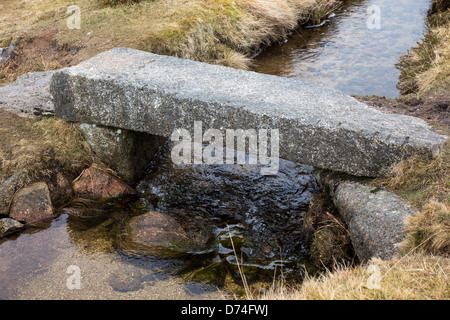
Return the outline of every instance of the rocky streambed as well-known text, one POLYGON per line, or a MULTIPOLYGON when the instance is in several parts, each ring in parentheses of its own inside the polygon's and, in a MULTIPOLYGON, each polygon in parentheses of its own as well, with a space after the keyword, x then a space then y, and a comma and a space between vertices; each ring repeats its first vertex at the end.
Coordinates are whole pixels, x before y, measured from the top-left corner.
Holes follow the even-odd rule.
MULTIPOLYGON (((209 266, 195 258, 189 262, 195 264, 200 262, 202 268, 221 269, 223 274, 230 267, 236 272, 236 256, 251 274, 253 272, 255 280, 273 277, 275 267, 284 267, 283 274, 288 275, 291 271, 298 276, 298 271, 304 267, 307 250, 301 239, 303 216, 307 210, 311 199, 311 194, 319 190, 312 174, 312 167, 281 160, 279 173, 275 176, 262 176, 256 166, 246 165, 174 165, 170 158, 170 142, 161 148, 160 153, 151 164, 147 177, 138 184, 137 189, 140 195, 154 206, 156 210, 168 213, 176 217, 187 233, 191 233, 205 245, 190 252, 197 256, 207 254, 209 266)), ((197 273, 194 277, 206 277, 197 273)), ((215 277, 213 281, 224 281, 215 277)))
MULTIPOLYGON (((191 297, 200 298, 218 291, 243 293, 242 280, 239 268, 243 270, 247 282, 259 290, 267 286, 279 276, 298 282, 305 270, 315 272, 316 268, 308 259, 307 247, 302 240, 303 219, 313 193, 318 191, 311 167, 281 160, 279 173, 275 176, 262 176, 256 166, 244 165, 175 165, 169 155, 173 143, 169 141, 161 146, 156 157, 149 164, 144 178, 131 188, 109 169, 95 165, 85 170, 71 185, 72 200, 59 209, 52 208, 50 201, 51 215, 33 218, 29 224, 20 217, 26 230, 0 239, 0 265, 4 271, 0 277, 3 284, 2 298, 30 297, 44 281, 52 284, 48 296, 58 299, 77 292, 63 287, 68 276, 62 266, 80 266, 82 274, 91 277, 92 270, 102 269, 97 263, 106 264, 99 285, 89 283, 90 294, 98 290, 110 292, 110 297, 124 298, 128 295, 142 295, 149 299, 156 298, 152 290, 168 281, 175 281, 183 294, 177 297, 191 297), (39 266, 35 268, 26 254, 31 248, 31 241, 48 259, 38 258, 39 266), (17 246, 28 248, 11 259, 7 258, 9 250, 17 246), (107 271, 112 260, 122 266, 119 271, 107 271), (38 272, 39 277, 30 277, 30 270, 38 272), (58 234, 48 242, 48 234, 58 234), (61 274, 55 275, 56 266, 61 274), (17 276, 10 277, 14 269, 17 276), (20 267, 25 263, 27 268, 20 267)), ((37 187, 38 191, 44 187, 41 182, 37 187)), ((36 186, 22 188, 35 190, 36 186)))

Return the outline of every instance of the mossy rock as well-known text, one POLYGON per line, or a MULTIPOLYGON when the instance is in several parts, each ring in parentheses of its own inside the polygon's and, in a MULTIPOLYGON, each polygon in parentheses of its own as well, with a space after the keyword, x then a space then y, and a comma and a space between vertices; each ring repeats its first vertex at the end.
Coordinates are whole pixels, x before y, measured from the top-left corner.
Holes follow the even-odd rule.
POLYGON ((5 39, 1 39, 0 42, 0 48, 5 48, 9 47, 12 41, 12 37, 8 37, 5 39))

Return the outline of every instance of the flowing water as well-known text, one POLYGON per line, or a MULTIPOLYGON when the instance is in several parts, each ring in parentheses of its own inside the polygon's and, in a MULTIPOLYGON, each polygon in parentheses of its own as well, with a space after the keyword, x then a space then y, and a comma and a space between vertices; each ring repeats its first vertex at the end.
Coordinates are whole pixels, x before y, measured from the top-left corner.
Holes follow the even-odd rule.
POLYGON ((347 94, 364 95, 378 95, 393 98, 400 96, 396 85, 398 81, 399 73, 395 66, 401 55, 403 55, 420 40, 426 29, 425 21, 427 12, 430 7, 430 0, 366 0, 364 1, 346 1, 346 5, 334 13, 320 26, 311 26, 303 27, 292 35, 285 43, 273 46, 260 53, 255 59, 253 70, 258 72, 288 77, 299 77, 306 78, 314 82, 325 83, 347 94))
MULTIPOLYGON (((60 215, 46 228, 32 229, 0 239, 0 299, 221 299, 230 288, 239 291, 240 277, 238 266, 243 268, 249 283, 263 287, 281 273, 288 279, 300 279, 304 269, 314 273, 315 267, 308 262, 306 249, 300 239, 303 216, 313 193, 318 190, 310 167, 281 160, 277 176, 262 176, 257 168, 246 165, 174 165, 170 160, 170 144, 165 144, 154 162, 149 163, 147 176, 135 186, 139 195, 133 198, 95 204, 81 216, 75 216, 71 210, 61 210, 60 215), (133 253, 123 240, 124 226, 130 218, 150 210, 165 212, 176 219, 188 233, 204 241, 205 245, 181 256, 167 257, 133 253)), ((425 30, 424 21, 430 0, 371 0, 367 1, 352 1, 328 19, 322 26, 302 29, 285 43, 267 49, 256 58, 256 71, 290 77, 299 76, 326 83, 351 94, 379 94, 393 97, 399 95, 395 88, 398 72, 393 65, 420 37, 425 30), (367 7, 377 5, 381 13, 380 29, 367 29, 367 7)))
POLYGON ((242 282, 238 267, 243 268, 248 282, 261 288, 283 272, 285 277, 299 279, 305 269, 314 272, 316 268, 308 262, 306 249, 300 240, 303 215, 317 187, 312 175, 312 167, 281 160, 277 176, 261 176, 259 167, 248 165, 174 165, 170 153, 172 144, 168 141, 160 150, 155 161, 149 163, 148 174, 136 187, 139 195, 106 201, 79 201, 60 211, 60 216, 46 229, 29 229, 24 232, 0 240, 0 299, 220 299, 230 290, 239 294, 242 282), (127 224, 131 217, 155 210, 166 213, 176 219, 192 238, 203 239, 202 246, 175 256, 170 252, 156 255, 151 252, 136 251, 134 247, 129 245, 127 224), (79 270, 81 277, 81 288, 70 289, 74 265, 79 270))

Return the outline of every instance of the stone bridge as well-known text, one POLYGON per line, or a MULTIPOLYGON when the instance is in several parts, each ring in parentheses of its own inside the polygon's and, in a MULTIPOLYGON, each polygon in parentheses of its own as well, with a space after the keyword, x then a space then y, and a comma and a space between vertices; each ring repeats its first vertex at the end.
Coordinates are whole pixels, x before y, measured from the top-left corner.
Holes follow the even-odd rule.
MULTIPOLYGON (((55 72, 52 78, 50 90, 53 98, 56 115, 68 121, 83 122, 80 128, 90 137, 98 135, 101 141, 122 141, 117 143, 93 145, 94 151, 103 153, 102 160, 111 165, 125 158, 125 164, 142 162, 141 157, 133 158, 126 154, 154 153, 162 137, 170 137, 178 127, 194 132, 195 123, 201 122, 204 129, 277 129, 279 133, 279 154, 281 158, 329 170, 343 172, 356 176, 374 177, 386 174, 391 166, 400 160, 417 155, 432 157, 437 154, 447 138, 433 133, 424 121, 408 116, 382 113, 334 89, 302 80, 278 77, 159 55, 123 48, 114 48, 78 65, 55 72), (111 151, 118 143, 121 151, 118 155, 111 151)), ((368 261, 371 257, 390 258, 396 251, 405 234, 405 220, 417 213, 394 194, 366 185, 330 175, 324 179, 318 170, 318 180, 325 180, 336 205, 349 229, 353 245, 361 261, 368 261)), ((124 169, 122 175, 132 180, 133 176, 124 169)))
POLYGON ((279 77, 144 52, 126 48, 116 48, 100 54, 76 66, 60 70, 53 75, 50 89, 54 102, 56 115, 68 121, 81 122, 148 133, 152 135, 170 137, 176 128, 183 128, 193 132, 195 122, 202 122, 203 128, 232 129, 279 129, 279 157, 320 168, 361 176, 373 177, 385 174, 392 165, 401 160, 415 155, 434 156, 438 153, 446 138, 434 133, 423 120, 408 116, 382 113, 332 88, 298 79, 279 77))

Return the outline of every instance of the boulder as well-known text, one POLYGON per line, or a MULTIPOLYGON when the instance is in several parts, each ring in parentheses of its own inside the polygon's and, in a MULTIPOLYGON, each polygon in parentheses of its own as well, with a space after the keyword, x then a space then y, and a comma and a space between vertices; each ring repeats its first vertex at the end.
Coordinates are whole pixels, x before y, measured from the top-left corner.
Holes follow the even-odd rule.
POLYGON ((390 259, 398 252, 400 243, 404 240, 406 232, 405 226, 408 218, 418 213, 393 193, 371 186, 356 182, 345 181, 339 183, 334 193, 334 200, 335 204, 348 227, 351 237, 352 244, 356 253, 361 261, 367 262, 374 257, 384 259, 390 259))
POLYGON ((135 191, 127 184, 106 169, 102 169, 94 164, 87 168, 82 173, 73 183, 73 190, 76 195, 82 197, 109 198, 135 194, 135 191))
POLYGON ((27 170, 21 170, 3 182, 0 186, 0 215, 8 215, 11 202, 15 193, 20 189, 24 187, 30 183, 31 179, 28 174, 27 170))
POLYGON ((9 218, 2 218, 4 219, 0 219, 0 237, 2 237, 21 230, 26 226, 23 224, 13 219, 9 218))
POLYGON ((37 182, 19 190, 14 197, 10 208, 9 217, 32 226, 40 226, 41 223, 49 220, 55 217, 55 212, 51 202, 49 190, 45 182, 37 182))

